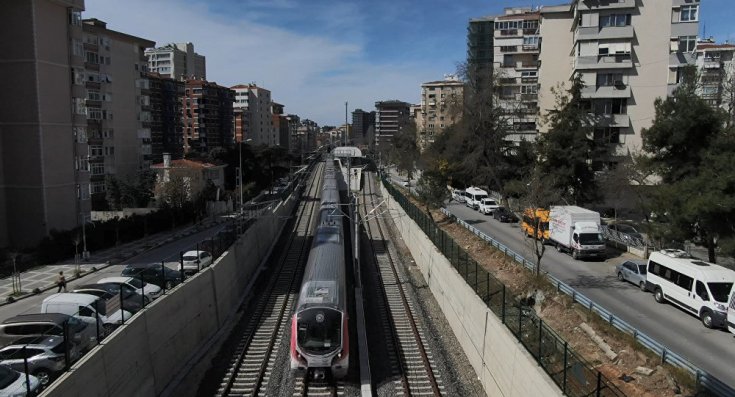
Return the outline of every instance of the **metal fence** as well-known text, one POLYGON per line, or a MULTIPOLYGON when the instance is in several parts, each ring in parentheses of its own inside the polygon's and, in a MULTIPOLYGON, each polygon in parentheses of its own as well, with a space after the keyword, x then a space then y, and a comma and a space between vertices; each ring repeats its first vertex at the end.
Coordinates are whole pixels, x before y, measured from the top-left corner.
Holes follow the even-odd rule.
MULTIPOLYGON (((570 348, 567 342, 558 335, 549 327, 528 307, 522 305, 508 293, 505 285, 482 267, 423 211, 412 203, 383 178, 383 184, 408 215, 416 222, 468 284, 527 350, 563 392, 569 396, 624 396, 625 394, 603 375, 570 348)), ((517 259, 524 259, 513 253, 517 259)), ((506 254, 510 254, 509 250, 505 249, 506 254)))
MULTIPOLYGON (((635 328, 616 316, 611 312, 550 274, 545 273, 546 277, 557 290, 570 296, 574 302, 599 315, 602 319, 623 332, 632 336, 634 340, 658 355, 661 359, 662 364, 667 363, 685 369, 694 376, 696 385, 699 391, 707 392, 711 395, 726 397, 735 396, 735 389, 693 364, 685 358, 677 354, 664 345, 635 328)), ((530 270, 535 270, 535 264, 465 221, 457 218, 446 209, 442 208, 442 212, 510 258, 530 270)), ((395 196, 393 186, 387 184, 389 191, 395 196)))

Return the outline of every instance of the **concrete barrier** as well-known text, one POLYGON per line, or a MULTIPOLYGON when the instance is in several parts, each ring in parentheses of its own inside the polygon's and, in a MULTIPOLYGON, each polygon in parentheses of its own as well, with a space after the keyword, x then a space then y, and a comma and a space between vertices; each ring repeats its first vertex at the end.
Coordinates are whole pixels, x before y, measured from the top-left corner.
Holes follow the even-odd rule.
POLYGON ((538 365, 535 360, 469 286, 421 229, 403 210, 381 184, 381 190, 398 231, 411 252, 416 263, 483 386, 488 396, 520 397, 525 396, 562 396, 561 391, 538 365))
POLYGON ((198 273, 135 315, 78 362, 46 391, 41 396, 125 396, 194 395, 199 382, 209 365, 209 361, 200 358, 216 349, 226 336, 222 331, 235 323, 237 310, 248 293, 253 281, 298 201, 291 197, 255 222, 212 266, 198 273))

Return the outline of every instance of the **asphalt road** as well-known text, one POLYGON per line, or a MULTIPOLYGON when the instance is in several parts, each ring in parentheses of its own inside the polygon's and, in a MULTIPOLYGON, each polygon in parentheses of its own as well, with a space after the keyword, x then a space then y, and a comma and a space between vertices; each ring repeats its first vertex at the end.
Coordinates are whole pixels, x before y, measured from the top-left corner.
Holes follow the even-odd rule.
MULTIPOLYGON (((169 262, 167 266, 178 269, 177 262, 181 251, 191 250, 195 249, 197 243, 214 235, 221 230, 226 227, 226 222, 202 231, 160 247, 144 252, 132 258, 121 264, 109 266, 94 273, 80 279, 71 281, 67 283, 67 290, 72 291, 76 285, 91 284, 105 277, 118 276, 127 263, 151 263, 164 261, 169 262)), ((0 307, 0 321, 19 314, 34 313, 40 312, 41 302, 47 297, 56 292, 55 289, 41 294, 26 298, 13 303, 0 307)))
MULTIPOLYGON (((697 366, 715 376, 732 387, 735 387, 735 371, 731 368, 735 360, 735 336, 725 330, 713 330, 705 328, 698 319, 668 304, 657 304, 651 293, 641 291, 634 285, 618 281, 615 272, 615 266, 624 261, 635 257, 610 251, 607 260, 603 262, 573 260, 568 254, 557 252, 553 247, 547 246, 542 262, 542 269, 550 273, 608 310, 632 326, 663 344, 672 351, 684 357, 697 366)), ((532 240, 524 238, 518 224, 503 224, 464 205, 452 202, 446 207, 454 214, 510 248, 530 260, 534 259, 532 240)))

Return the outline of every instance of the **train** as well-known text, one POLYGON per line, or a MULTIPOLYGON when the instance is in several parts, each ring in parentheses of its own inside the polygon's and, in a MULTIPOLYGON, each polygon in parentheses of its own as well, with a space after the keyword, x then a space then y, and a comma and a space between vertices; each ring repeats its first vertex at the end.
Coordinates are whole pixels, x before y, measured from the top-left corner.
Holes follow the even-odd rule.
POLYGON ((296 371, 305 371, 314 370, 314 377, 327 377, 327 371, 335 378, 342 378, 346 376, 349 368, 349 337, 346 278, 345 239, 343 225, 344 220, 340 206, 339 182, 343 176, 332 160, 327 159, 323 172, 322 193, 316 226, 306 265, 297 303, 292 319, 290 345, 291 370, 296 371))

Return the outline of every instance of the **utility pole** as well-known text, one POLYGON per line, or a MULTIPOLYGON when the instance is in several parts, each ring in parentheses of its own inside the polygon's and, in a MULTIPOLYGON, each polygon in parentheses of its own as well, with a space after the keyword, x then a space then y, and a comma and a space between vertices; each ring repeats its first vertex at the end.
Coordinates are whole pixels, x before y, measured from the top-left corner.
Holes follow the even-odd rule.
POLYGON ((347 146, 347 142, 348 128, 348 103, 346 100, 345 105, 345 129, 344 146, 347 146))

